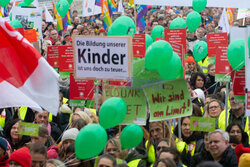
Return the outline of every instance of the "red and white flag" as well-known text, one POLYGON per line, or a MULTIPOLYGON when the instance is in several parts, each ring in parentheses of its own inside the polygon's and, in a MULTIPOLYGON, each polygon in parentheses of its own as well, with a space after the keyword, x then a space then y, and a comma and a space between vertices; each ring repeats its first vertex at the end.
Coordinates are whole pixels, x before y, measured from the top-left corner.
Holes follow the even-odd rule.
POLYGON ((6 22, 0 17, 0 108, 12 107, 27 106, 32 108, 37 111, 41 111, 41 107, 50 112, 54 115, 56 115, 58 110, 59 104, 59 90, 58 81, 59 75, 55 71, 40 54, 21 34, 14 29, 6 22))

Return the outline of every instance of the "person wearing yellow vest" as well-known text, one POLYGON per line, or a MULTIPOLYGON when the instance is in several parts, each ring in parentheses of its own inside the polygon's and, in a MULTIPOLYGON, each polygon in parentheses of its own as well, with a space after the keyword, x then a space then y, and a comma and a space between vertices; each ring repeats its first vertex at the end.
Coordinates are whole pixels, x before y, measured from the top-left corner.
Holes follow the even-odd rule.
POLYGON ((206 73, 204 74, 208 73, 208 64, 209 66, 208 55, 206 58, 198 62, 198 64, 202 70, 204 72, 202 73, 206 73))
MULTIPOLYGON (((231 109, 227 111, 227 126, 232 123, 238 123, 241 127, 248 135, 249 137, 249 118, 247 117, 245 117, 245 110, 244 103, 235 103, 234 94, 232 90, 230 90, 229 93, 229 99, 231 107, 231 109)), ((220 115, 217 122, 216 122, 219 129, 226 130, 225 122, 226 120, 226 111, 224 110, 220 115)))
POLYGON ((4 128, 6 124, 7 125, 12 119, 11 112, 11 108, 7 108, 3 109, 0 109, 0 124, 1 128, 4 128))
MULTIPOLYGON (((181 130, 182 140, 176 139, 176 146, 178 151, 181 152, 181 160, 184 165, 189 166, 190 166, 191 160, 192 157, 197 150, 196 151, 196 146, 198 142, 202 142, 202 136, 198 134, 200 133, 190 131, 190 117, 182 117, 181 120, 181 130)), ((175 128, 174 133, 177 137, 178 136, 178 126, 175 128)))
POLYGON ((138 147, 131 149, 129 151, 128 157, 125 159, 127 163, 127 166, 132 167, 146 167, 147 165, 147 153, 145 149, 141 147, 138 146, 138 147))
POLYGON ((168 125, 166 121, 161 121, 157 122, 151 122, 149 125, 149 138, 145 143, 145 148, 148 154, 148 162, 152 164, 153 163, 155 162, 156 156, 156 147, 161 139, 163 138, 167 138, 171 140, 172 143, 174 143, 174 141, 171 134, 171 130, 168 125))

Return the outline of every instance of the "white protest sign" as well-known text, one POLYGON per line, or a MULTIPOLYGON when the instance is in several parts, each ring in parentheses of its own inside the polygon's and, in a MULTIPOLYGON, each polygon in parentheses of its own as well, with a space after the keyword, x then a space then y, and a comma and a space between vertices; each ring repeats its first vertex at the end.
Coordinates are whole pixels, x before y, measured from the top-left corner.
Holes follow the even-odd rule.
POLYGON ((41 25, 42 21, 42 9, 40 8, 29 8, 13 7, 12 13, 12 17, 13 21, 15 19, 20 21, 24 30, 28 29, 37 28, 40 34, 42 34, 42 29, 41 25))
POLYGON ((101 7, 100 7, 96 5, 95 4, 95 0, 83 0, 83 2, 82 6, 83 4, 82 8, 83 6, 82 12, 82 16, 85 17, 94 15, 102 13, 101 12, 101 7))
MULTIPOLYGON (((250 4, 250 1, 248 0, 212 0, 207 0, 207 7, 216 7, 233 8, 244 8, 248 6, 249 8, 250 4)), ((194 0, 134 0, 134 2, 135 4, 148 5, 168 6, 192 6, 192 1, 194 0)))
POLYGON ((250 17, 250 10, 248 9, 238 9, 237 20, 240 19, 248 17, 250 17))
POLYGON ((126 80, 131 78, 132 72, 131 68, 132 60, 132 38, 128 36, 126 37, 95 37, 77 36, 73 38, 74 62, 75 74, 75 78, 82 79, 86 78, 107 79, 115 79, 126 80))
POLYGON ((249 47, 248 43, 250 42, 248 37, 250 36, 250 27, 249 27, 245 29, 245 36, 244 34, 245 40, 245 70, 246 86, 246 93, 245 97, 246 103, 245 101, 246 105, 246 113, 245 111, 246 116, 250 116, 250 55, 249 57, 250 51, 249 53, 250 48, 247 47, 249 47))
MULTIPOLYGON (((53 5, 51 0, 38 0, 38 6, 42 8, 45 6, 46 7, 49 9, 53 9, 53 5)), ((55 0, 55 2, 56 2, 56 1, 55 0)))

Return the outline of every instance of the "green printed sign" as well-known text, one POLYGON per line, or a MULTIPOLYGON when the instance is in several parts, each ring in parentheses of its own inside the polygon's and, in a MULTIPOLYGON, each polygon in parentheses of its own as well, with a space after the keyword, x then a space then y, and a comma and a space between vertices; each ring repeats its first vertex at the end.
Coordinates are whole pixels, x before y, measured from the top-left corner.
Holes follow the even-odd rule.
POLYGON ((231 75, 219 74, 215 74, 215 81, 218 82, 231 82, 231 75))
POLYGON ((235 103, 245 103, 245 95, 234 95, 235 101, 235 103))
POLYGON ((84 107, 85 105, 85 100, 70 100, 70 106, 73 107, 84 107))
POLYGON ((195 117, 190 117, 190 130, 193 131, 197 131, 210 132, 214 132, 215 130, 215 123, 216 119, 215 118, 211 118, 195 117))
POLYGON ((108 85, 110 86, 105 86, 105 91, 106 97, 107 99, 111 97, 120 97, 126 102, 127 106, 127 114, 122 124, 133 124, 133 123, 141 125, 145 125, 146 123, 146 100, 142 89, 137 89, 125 87, 120 87, 114 86, 108 85))
POLYGON ((18 134, 30 136, 38 136, 39 129, 39 125, 38 124, 23 122, 19 122, 18 129, 18 134))
POLYGON ((177 80, 167 81, 148 86, 146 86, 144 90, 147 100, 149 104, 150 114, 150 122, 154 121, 170 119, 182 117, 189 116, 192 114, 192 104, 188 90, 186 82, 184 79, 179 79, 177 80))
POLYGON ((70 77, 70 72, 59 72, 60 78, 65 79, 69 79, 70 77))

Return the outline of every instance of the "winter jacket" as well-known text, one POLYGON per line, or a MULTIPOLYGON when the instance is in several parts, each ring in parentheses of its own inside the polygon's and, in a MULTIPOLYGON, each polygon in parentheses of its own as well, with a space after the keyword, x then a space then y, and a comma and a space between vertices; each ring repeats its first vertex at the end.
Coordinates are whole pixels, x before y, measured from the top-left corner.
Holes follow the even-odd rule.
POLYGON ((125 159, 126 161, 128 166, 131 166, 128 164, 135 164, 138 166, 132 166, 135 167, 146 167, 147 161, 147 153, 145 149, 141 147, 137 147, 131 151, 128 155, 129 156, 125 159))
POLYGON ((224 152, 220 161, 218 162, 224 167, 236 167, 238 166, 237 161, 237 159, 234 149, 231 148, 231 146, 228 146, 228 147, 224 152))
POLYGON ((203 144, 201 150, 199 152, 195 153, 191 160, 190 167, 195 167, 200 163, 204 161, 211 160, 212 158, 211 154, 209 153, 211 152, 206 151, 204 143, 203 144))
POLYGON ((5 155, 1 157, 0 158, 0 167, 9 167, 9 162, 8 161, 9 157, 7 153, 5 153, 5 155))

